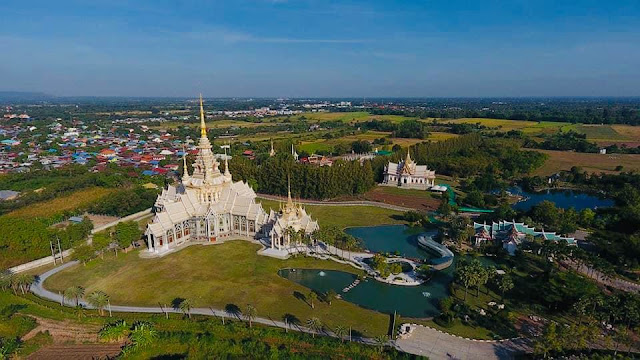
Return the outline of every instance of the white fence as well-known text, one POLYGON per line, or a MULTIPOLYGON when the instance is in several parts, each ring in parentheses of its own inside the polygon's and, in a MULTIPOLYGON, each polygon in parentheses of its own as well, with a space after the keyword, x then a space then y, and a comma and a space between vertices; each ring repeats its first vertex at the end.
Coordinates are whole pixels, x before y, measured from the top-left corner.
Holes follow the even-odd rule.
MULTIPOLYGON (((90 236, 98 232, 109 228, 117 225, 118 223, 123 222, 141 219, 152 215, 152 207, 142 211, 119 219, 99 227, 92 230, 90 236)), ((26 271, 45 265, 51 264, 55 261, 53 256, 48 256, 36 260, 9 268, 8 271, 12 273, 18 273, 26 271)), ((70 256, 74 250, 69 249, 62 252, 63 257, 66 258, 70 256)), ((59 254, 55 259, 60 260, 59 254)))
MULTIPOLYGON (((49 256, 39 259, 7 269, 11 273, 18 273, 26 271, 45 265, 52 264, 54 260, 53 256, 49 256)), ((66 258, 70 256, 74 250, 69 249, 62 252, 63 257, 66 258)), ((60 260, 60 256, 58 254, 55 259, 60 260)))

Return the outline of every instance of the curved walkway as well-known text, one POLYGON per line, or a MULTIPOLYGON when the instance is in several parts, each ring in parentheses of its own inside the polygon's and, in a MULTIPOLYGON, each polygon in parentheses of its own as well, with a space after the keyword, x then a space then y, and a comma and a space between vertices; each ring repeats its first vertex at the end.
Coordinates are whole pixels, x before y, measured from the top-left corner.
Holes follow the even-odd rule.
MULTIPOLYGON (((408 338, 389 341, 388 345, 393 346, 401 351, 418 355, 427 356, 431 359, 512 359, 516 353, 528 351, 527 340, 523 339, 509 340, 498 342, 472 340, 459 337, 419 325, 408 338)), ((32 285, 30 290, 38 296, 55 302, 62 303, 63 299, 61 295, 45 289, 43 284, 47 278, 80 262, 72 261, 41 274, 38 282, 32 285)), ((145 313, 181 313, 181 311, 172 308, 111 305, 111 311, 116 312, 145 313)), ((269 318, 257 317, 252 321, 258 323, 312 334, 314 331, 298 324, 290 324, 269 318)), ((231 318, 242 319, 236 315, 231 315, 225 311, 211 308, 193 308, 190 313, 195 314, 225 318, 231 318)), ((377 344, 374 339, 354 337, 353 341, 371 345, 377 344)), ((68 306, 75 306, 75 300, 66 298, 63 303, 68 306)), ((322 335, 337 337, 330 331, 322 331, 322 335)), ((80 304, 90 309, 94 308, 81 299, 80 304)))

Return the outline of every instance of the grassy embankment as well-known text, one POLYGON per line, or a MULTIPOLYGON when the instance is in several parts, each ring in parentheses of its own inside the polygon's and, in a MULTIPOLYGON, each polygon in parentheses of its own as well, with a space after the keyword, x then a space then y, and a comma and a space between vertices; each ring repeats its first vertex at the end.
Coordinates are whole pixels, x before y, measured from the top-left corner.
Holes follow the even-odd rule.
MULTIPOLYGON (((212 353, 222 356, 234 354, 241 358, 258 351, 263 354, 270 352, 276 355, 289 353, 324 358, 334 357, 341 358, 369 358, 378 353, 377 349, 356 343, 341 343, 336 339, 321 337, 313 338, 309 335, 255 324, 250 329, 246 322, 233 318, 227 318, 224 325, 219 318, 195 315, 190 320, 182 314, 169 314, 168 318, 158 314, 113 313, 113 317, 99 316, 97 311, 89 310, 80 311, 38 298, 32 295, 16 296, 7 291, 0 291, 0 307, 2 311, 0 325, 0 339, 21 338, 37 326, 36 317, 41 325, 41 330, 51 331, 45 334, 41 333, 30 339, 22 342, 17 354, 18 358, 25 357, 42 347, 53 343, 57 344, 57 356, 63 350, 68 357, 80 354, 86 355, 86 349, 78 351, 82 344, 95 342, 98 330, 105 324, 114 322, 118 319, 123 319, 130 325, 138 321, 150 322, 158 332, 162 333, 162 340, 156 340, 153 345, 129 351, 127 358, 144 359, 179 354, 198 358, 206 356, 210 357, 212 353)), ((400 354, 390 349, 375 358, 395 358, 400 354)))

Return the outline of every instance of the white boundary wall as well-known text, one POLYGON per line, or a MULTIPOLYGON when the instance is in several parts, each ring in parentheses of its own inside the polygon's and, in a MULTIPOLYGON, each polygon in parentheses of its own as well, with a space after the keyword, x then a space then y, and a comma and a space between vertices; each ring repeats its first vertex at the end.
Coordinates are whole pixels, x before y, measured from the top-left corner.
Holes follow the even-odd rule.
MULTIPOLYGON (((126 216, 117 220, 94 229, 91 232, 90 238, 92 237, 91 235, 114 226, 121 222, 136 220, 147 217, 153 215, 152 208, 149 208, 140 212, 126 216)), ((54 260, 53 256, 49 256, 9 268, 8 271, 12 273, 18 273, 26 271, 45 265, 52 264, 54 260)), ((74 250, 69 249, 62 252, 63 257, 66 258, 70 256, 74 250)), ((59 260, 59 255, 56 259, 59 260)))

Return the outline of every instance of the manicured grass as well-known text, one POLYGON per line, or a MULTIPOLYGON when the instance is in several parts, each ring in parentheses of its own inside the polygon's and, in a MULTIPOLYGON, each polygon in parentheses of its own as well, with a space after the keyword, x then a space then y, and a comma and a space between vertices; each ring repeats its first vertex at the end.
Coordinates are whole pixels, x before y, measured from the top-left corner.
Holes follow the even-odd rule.
MULTIPOLYGON (((406 222, 392 217, 401 215, 402 212, 387 209, 374 206, 331 206, 309 205, 304 205, 307 212, 316 220, 321 227, 330 225, 342 228, 357 226, 372 226, 390 224, 402 224, 406 222)), ((268 213, 270 208, 278 211, 279 205, 277 201, 263 199, 259 199, 265 209, 268 213)))
POLYGON ((636 154, 610 154, 604 155, 592 153, 581 153, 565 151, 539 150, 535 150, 547 154, 549 157, 542 167, 538 168, 533 175, 550 175, 556 173, 561 170, 569 170, 574 166, 580 166, 583 170, 595 173, 605 172, 610 173, 615 171, 616 166, 623 165, 623 171, 640 170, 640 155, 636 154))
POLYGON ((29 218, 42 217, 49 217, 67 210, 73 210, 90 204, 105 196, 106 196, 116 191, 115 189, 109 189, 97 187, 94 187, 77 191, 65 196, 60 197, 50 200, 30 205, 20 209, 11 212, 5 215, 6 216, 29 218))
POLYGON ((357 269, 331 261, 301 257, 285 260, 256 255, 260 245, 238 240, 210 246, 192 246, 158 259, 141 259, 137 251, 115 257, 106 255, 105 260, 95 259, 85 266, 79 265, 52 276, 45 283, 45 287, 54 291, 62 291, 70 286, 78 285, 86 288, 86 294, 99 289, 110 295, 113 304, 156 306, 160 303, 167 305, 177 298, 189 298, 196 308, 210 306, 221 309, 231 303, 243 309, 249 304, 255 305, 259 316, 281 319, 285 313, 291 313, 303 322, 314 316, 332 328, 338 325, 351 326, 369 336, 384 334, 388 328, 389 316, 361 308, 345 301, 339 300, 330 305, 316 301, 314 310, 306 302, 295 297, 294 292, 308 294, 309 290, 295 283, 278 276, 277 271, 282 268, 308 268, 341 270, 356 273, 357 269))

